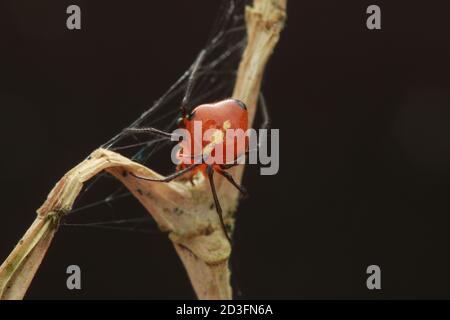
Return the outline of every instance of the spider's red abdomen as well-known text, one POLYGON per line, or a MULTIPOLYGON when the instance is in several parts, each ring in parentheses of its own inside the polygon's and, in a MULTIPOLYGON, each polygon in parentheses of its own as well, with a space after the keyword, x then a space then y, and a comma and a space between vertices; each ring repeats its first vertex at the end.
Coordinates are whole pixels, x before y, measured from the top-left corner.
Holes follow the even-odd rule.
POLYGON ((248 126, 248 115, 246 107, 241 101, 233 99, 228 99, 212 104, 204 104, 196 107, 185 120, 185 128, 192 134, 194 134, 194 121, 201 121, 203 125, 203 132, 210 128, 223 129, 226 122, 229 121, 229 129, 241 129, 246 131, 248 126))
POLYGON ((232 99, 228 99, 211 104, 205 104, 197 106, 184 120, 184 126, 191 136, 191 143, 185 141, 181 142, 181 149, 178 157, 183 159, 185 165, 193 162, 186 160, 201 154, 206 155, 210 154, 214 157, 215 153, 214 148, 220 148, 224 151, 213 164, 223 164, 227 163, 226 153, 231 154, 234 159, 246 152, 247 144, 247 139, 245 136, 248 126, 248 115, 246 107, 244 103, 238 100, 232 99), (244 143, 238 143, 238 139, 243 139, 244 143), (199 128, 201 123, 201 132, 197 132, 199 128))

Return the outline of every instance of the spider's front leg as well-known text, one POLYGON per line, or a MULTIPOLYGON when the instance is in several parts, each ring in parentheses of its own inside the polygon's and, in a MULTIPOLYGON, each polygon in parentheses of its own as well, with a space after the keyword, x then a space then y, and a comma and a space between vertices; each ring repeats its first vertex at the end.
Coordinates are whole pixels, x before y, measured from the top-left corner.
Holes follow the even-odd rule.
POLYGON ((151 127, 147 128, 127 128, 123 130, 123 133, 128 134, 148 134, 155 135, 166 138, 171 139, 172 139, 173 135, 174 134, 170 133, 154 128, 151 127))

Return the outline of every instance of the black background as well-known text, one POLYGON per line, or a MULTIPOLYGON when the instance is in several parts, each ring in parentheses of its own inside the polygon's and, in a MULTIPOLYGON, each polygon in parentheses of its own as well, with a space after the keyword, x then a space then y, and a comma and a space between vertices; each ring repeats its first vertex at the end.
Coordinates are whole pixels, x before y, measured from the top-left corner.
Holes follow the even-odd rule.
MULTIPOLYGON (((272 113, 273 127, 280 129, 281 143, 280 173, 275 176, 258 176, 256 167, 248 167, 244 182, 252 195, 240 205, 235 236, 233 271, 244 298, 448 298, 450 294, 449 228, 450 224, 450 53, 448 8, 443 1, 305 1, 289 0, 287 25, 265 75, 264 91, 272 113), (382 30, 370 31, 366 28, 366 9, 369 4, 379 4, 382 10, 382 30), (366 287, 366 266, 378 264, 382 271, 382 291, 369 291, 366 287)), ((0 1, 1 212, 0 227, 0 260, 4 259, 35 217, 35 211, 61 176, 122 128, 130 123, 173 83, 190 64, 204 44, 218 7, 216 1, 38 1, 0 1), (82 9, 82 31, 66 30, 66 6, 77 3, 82 9)), ((28 293, 26 298, 195 298, 181 263, 165 235, 61 227, 28 293), (81 292, 66 289, 66 266, 78 264, 83 272, 81 292)), ((143 210, 137 204, 131 210, 143 210)))

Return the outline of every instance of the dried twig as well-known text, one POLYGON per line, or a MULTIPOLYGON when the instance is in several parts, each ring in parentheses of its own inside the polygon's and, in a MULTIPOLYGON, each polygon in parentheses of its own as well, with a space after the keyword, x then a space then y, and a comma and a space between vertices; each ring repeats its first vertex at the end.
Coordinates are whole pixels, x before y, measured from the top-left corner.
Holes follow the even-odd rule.
MULTIPOLYGON (((68 172, 56 185, 49 195, 46 201, 38 210, 37 218, 0 268, 0 299, 22 299, 47 251, 62 216, 71 210, 74 202, 85 182, 102 171, 107 171, 123 183, 151 214, 162 230, 167 231, 186 269, 197 296, 201 299, 232 299, 232 292, 229 282, 230 274, 228 264, 231 248, 221 229, 212 201, 208 185, 202 176, 197 177, 194 185, 181 181, 173 181, 169 183, 154 183, 133 178, 129 173, 152 178, 162 178, 159 174, 114 152, 102 149, 98 149, 87 159, 68 172)), ((237 79, 233 96, 245 102, 248 106, 250 126, 253 121, 264 68, 277 42, 285 20, 286 0, 254 0, 253 6, 246 8, 248 42, 239 67, 237 79)), ((233 228, 234 222, 233 217, 237 207, 238 197, 237 191, 219 178, 216 182, 226 224, 233 228)), ((230 171, 239 182, 245 166, 240 165, 230 171)))

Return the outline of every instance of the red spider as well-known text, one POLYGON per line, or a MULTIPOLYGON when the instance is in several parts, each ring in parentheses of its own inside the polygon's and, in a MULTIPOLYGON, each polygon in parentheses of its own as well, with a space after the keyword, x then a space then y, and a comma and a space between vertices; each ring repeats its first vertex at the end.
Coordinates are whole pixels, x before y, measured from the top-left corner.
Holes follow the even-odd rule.
MULTIPOLYGON (((180 149, 176 157, 182 162, 178 166, 176 172, 162 179, 154 179, 137 176, 131 173, 134 177, 147 181, 162 182, 168 182, 188 172, 196 173, 201 172, 208 177, 215 205, 224 234, 231 243, 223 220, 222 211, 218 198, 213 178, 214 172, 216 172, 224 177, 242 193, 246 195, 246 190, 236 182, 226 170, 238 164, 237 160, 242 156, 248 154, 247 141, 244 145, 237 143, 239 135, 231 140, 227 138, 227 129, 242 129, 238 132, 245 134, 248 127, 248 114, 246 106, 242 101, 234 99, 227 99, 211 104, 198 105, 192 112, 187 113, 186 105, 192 90, 193 82, 203 56, 201 53, 194 64, 191 72, 189 81, 181 108, 180 126, 186 129, 192 138, 189 142, 184 140, 179 143, 180 149), (203 140, 204 134, 208 129, 213 129, 213 138, 208 141, 203 140), (214 158, 217 148, 223 149, 222 155, 211 161, 205 161, 210 155, 214 158), (202 128, 202 133, 195 133, 195 121, 200 121, 202 128), (234 158, 231 163, 226 161, 227 150, 231 150, 234 158), (200 154, 194 154, 196 150, 200 150, 200 154), (202 141, 196 140, 197 135, 202 141), (197 158, 202 161, 193 161, 197 158)), ((127 128, 126 133, 146 133, 172 138, 173 134, 153 128, 127 128)), ((262 96, 261 98, 263 108, 264 126, 268 126, 267 110, 262 96)))

